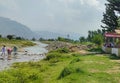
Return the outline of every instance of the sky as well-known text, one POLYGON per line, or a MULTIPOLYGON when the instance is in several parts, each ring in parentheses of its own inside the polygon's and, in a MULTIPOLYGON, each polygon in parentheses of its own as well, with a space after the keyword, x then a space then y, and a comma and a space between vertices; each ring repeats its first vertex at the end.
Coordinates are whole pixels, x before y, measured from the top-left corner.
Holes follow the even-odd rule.
POLYGON ((101 21, 103 18, 103 12, 105 12, 105 6, 106 0, 0 0, 0 16, 2 17, 6 17, 19 22, 29 27, 31 30, 36 31, 42 31, 59 32, 59 33, 66 32, 71 32, 78 33, 82 35, 86 36, 88 32, 88 30, 94 30, 101 29, 100 24, 101 26, 101 21))

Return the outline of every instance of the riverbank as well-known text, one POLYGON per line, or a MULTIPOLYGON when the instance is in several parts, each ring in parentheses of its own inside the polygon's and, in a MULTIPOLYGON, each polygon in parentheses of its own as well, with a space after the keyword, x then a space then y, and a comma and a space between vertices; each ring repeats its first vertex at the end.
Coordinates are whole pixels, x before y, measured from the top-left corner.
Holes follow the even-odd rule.
MULTIPOLYGON (((78 51, 75 52, 70 50, 70 48, 65 48, 65 47, 63 48, 58 48, 48 52, 46 56, 46 58, 37 61, 37 62, 33 60, 27 62, 23 62, 19 63, 20 62, 15 63, 8 69, 0 72, 0 83, 39 83, 65 83, 63 82, 70 83, 109 83, 119 83, 120 81, 119 79, 120 75, 120 64, 119 66, 120 61, 119 58, 116 57, 112 55, 106 54, 84 53, 81 53, 78 51)), ((58 46, 60 45, 56 45, 59 43, 52 47, 58 46)), ((79 50, 82 51, 82 50, 83 49, 79 50)), ((54 41, 53 44, 54 45, 54 41)))
POLYGON ((59 50, 55 50, 48 53, 47 54, 46 58, 40 61, 35 62, 31 61, 30 62, 14 63, 10 69, 6 71, 2 71, 0 74, 0 82, 3 83, 3 82, 8 83, 6 82, 13 83, 51 83, 65 83, 63 82, 70 83, 88 83, 89 80, 89 83, 112 83, 118 83, 120 82, 119 78, 120 72, 119 68, 120 68, 119 64, 120 60, 113 60, 116 59, 109 56, 111 55, 101 54, 91 54, 85 55, 77 53, 71 52, 67 49, 57 49, 59 50), (4 77, 3 75, 4 72, 4 77))
POLYGON ((0 38, 0 47, 3 47, 1 46, 6 45, 6 47, 10 47, 17 46, 19 48, 20 48, 28 46, 34 46, 36 44, 28 40, 21 40, 11 39, 11 40, 4 38, 0 38))
POLYGON ((11 60, 7 60, 7 56, 6 55, 4 60, 3 60, 1 55, 0 57, 0 70, 4 70, 9 68, 13 63, 18 62, 23 62, 34 61, 38 61, 45 58, 47 56, 43 55, 48 52, 47 51, 45 48, 47 45, 48 44, 44 44, 39 42, 33 42, 33 43, 37 44, 33 46, 30 46, 22 48, 22 51, 19 51, 17 55, 15 56, 11 55, 11 60), (27 54, 24 52, 27 51, 27 54))

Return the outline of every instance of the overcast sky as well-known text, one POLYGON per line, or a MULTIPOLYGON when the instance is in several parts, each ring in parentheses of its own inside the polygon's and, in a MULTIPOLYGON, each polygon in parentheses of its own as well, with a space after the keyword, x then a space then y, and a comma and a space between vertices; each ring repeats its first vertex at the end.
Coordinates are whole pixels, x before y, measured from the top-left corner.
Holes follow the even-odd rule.
POLYGON ((105 7, 104 5, 106 2, 106 0, 0 0, 0 16, 11 18, 11 19, 19 22, 27 26, 32 30, 37 31, 45 31, 62 32, 72 32, 79 33, 85 35, 87 34, 88 30, 95 30, 99 28, 100 30, 101 21, 103 17, 103 12, 105 11, 105 7))

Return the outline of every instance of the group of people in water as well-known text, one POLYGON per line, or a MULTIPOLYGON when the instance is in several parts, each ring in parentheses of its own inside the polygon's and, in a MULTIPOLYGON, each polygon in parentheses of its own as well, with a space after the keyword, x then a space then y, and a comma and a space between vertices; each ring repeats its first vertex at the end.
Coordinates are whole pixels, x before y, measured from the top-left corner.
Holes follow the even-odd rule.
POLYGON ((6 55, 7 55, 7 59, 10 60, 11 60, 11 53, 13 52, 14 57, 17 53, 17 47, 15 46, 12 48, 6 48, 6 46, 4 44, 1 50, 1 55, 3 58, 4 60, 6 55))

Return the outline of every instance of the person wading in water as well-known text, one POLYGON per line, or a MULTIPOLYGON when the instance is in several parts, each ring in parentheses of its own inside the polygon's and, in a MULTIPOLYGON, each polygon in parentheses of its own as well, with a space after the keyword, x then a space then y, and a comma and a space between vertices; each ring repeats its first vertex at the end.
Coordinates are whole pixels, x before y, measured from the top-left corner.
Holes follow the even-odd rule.
POLYGON ((4 60, 5 58, 6 46, 4 44, 1 50, 2 51, 1 55, 1 57, 2 55, 4 60))
POLYGON ((8 58, 6 59, 11 60, 11 55, 12 49, 10 48, 7 49, 8 57, 8 58))

